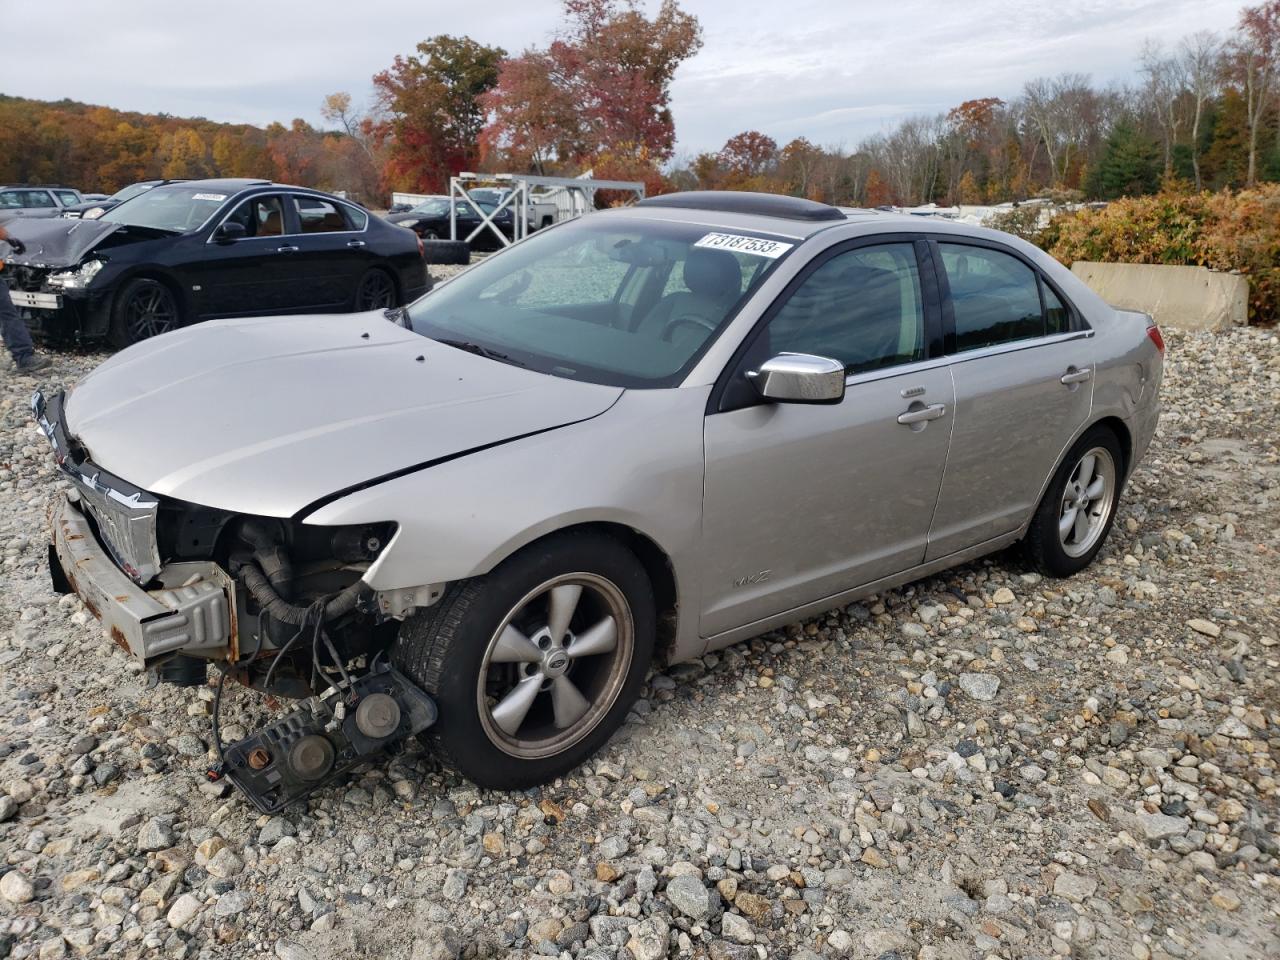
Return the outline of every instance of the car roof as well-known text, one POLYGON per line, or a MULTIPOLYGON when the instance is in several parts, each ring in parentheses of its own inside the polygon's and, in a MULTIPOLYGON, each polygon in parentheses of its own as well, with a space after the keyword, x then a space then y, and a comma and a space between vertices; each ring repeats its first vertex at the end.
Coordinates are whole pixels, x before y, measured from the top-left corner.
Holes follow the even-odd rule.
POLYGON ((665 195, 632 206, 603 211, 611 215, 643 219, 704 225, 710 228, 753 231, 801 240, 836 227, 859 223, 890 227, 912 224, 918 230, 921 226, 920 219, 899 214, 853 208, 841 208, 788 197, 737 193, 733 191, 701 191, 697 193, 665 195), (753 199, 766 196, 782 203, 764 203, 753 199), (789 204, 785 201, 798 201, 805 206, 789 204), (745 198, 753 198, 745 203, 739 202, 745 198), (824 208, 820 214, 813 208, 824 208))

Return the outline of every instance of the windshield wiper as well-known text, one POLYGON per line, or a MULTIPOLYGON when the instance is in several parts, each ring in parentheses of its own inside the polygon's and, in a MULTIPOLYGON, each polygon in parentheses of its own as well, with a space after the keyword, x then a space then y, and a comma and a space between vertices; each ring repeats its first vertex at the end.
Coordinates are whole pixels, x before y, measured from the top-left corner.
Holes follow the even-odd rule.
POLYGON ((460 339, 434 338, 437 342, 471 353, 493 360, 521 367, 528 367, 526 364, 507 355, 483 346, 477 343, 460 339))

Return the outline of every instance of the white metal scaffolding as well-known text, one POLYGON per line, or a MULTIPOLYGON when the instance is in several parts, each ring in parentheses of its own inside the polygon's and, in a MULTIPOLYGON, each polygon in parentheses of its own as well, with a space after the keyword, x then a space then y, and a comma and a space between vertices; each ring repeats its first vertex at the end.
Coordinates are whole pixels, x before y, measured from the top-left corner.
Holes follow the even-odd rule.
POLYGON ((559 208, 555 220, 566 219, 589 213, 595 209, 595 195, 598 190, 610 190, 633 194, 632 203, 644 198, 645 188, 643 182, 603 180, 586 177, 574 178, 508 174, 481 174, 464 172, 450 179, 450 239, 457 239, 457 202, 466 201, 481 220, 463 240, 471 242, 488 228, 504 247, 527 236, 531 228, 531 210, 541 197, 558 197, 540 202, 555 202, 559 208), (471 190, 488 185, 508 191, 502 201, 489 212, 471 196, 471 190), (503 210, 510 210, 513 220, 512 237, 505 235, 497 224, 497 218, 503 210), (530 192, 535 187, 551 193, 536 195, 530 192))

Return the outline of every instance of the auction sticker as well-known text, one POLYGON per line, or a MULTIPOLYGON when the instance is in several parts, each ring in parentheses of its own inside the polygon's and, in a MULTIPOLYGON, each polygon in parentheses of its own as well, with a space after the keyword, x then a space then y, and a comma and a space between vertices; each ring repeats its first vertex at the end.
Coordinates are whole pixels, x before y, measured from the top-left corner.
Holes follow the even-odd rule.
POLYGON ((718 233, 709 233, 695 243, 694 247, 719 249, 773 259, 780 257, 792 248, 793 244, 741 235, 718 233))
POLYGON ((223 202, 226 198, 226 194, 202 193, 193 194, 192 200, 223 202))

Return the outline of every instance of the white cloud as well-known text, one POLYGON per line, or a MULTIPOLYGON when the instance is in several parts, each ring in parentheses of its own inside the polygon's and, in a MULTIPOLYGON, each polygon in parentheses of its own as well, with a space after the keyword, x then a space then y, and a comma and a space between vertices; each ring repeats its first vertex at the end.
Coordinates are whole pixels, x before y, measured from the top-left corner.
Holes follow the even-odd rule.
MULTIPOLYGON (((680 70, 672 92, 681 151, 716 149, 733 133, 758 128, 782 142, 803 134, 816 142, 852 144, 910 114, 938 112, 974 96, 1014 97, 1028 78, 1067 71, 1089 73, 1099 83, 1133 78, 1142 41, 1149 37, 1171 44, 1196 29, 1228 30, 1243 0, 864 0, 684 0, 704 25, 705 49, 680 70)), ((165 0, 89 5, 80 0, 0 0, 5 50, 4 93, 46 99, 68 98, 129 109, 261 124, 300 116, 316 123, 322 96, 345 89, 359 101, 368 95, 371 76, 426 37, 441 33, 466 34, 514 52, 546 42, 561 18, 559 2, 498 0, 476 5, 365 0, 358 5, 332 0, 228 0, 197 6, 165 0), (13 43, 15 37, 42 38, 37 42, 13 43)))

